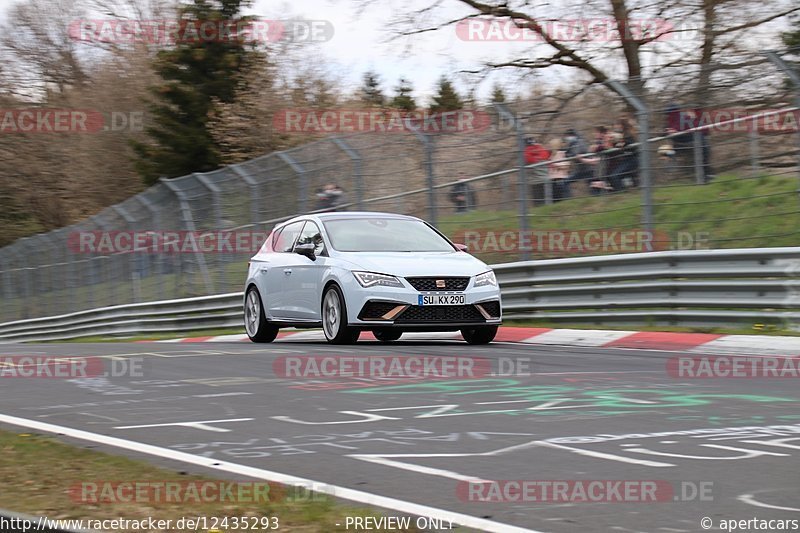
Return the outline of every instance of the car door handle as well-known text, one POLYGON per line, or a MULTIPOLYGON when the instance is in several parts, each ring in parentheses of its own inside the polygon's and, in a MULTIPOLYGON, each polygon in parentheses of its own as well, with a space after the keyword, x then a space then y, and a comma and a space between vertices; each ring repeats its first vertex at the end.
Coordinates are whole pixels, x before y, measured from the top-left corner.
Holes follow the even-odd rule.
POLYGON ((286 269, 284 269, 284 274, 287 275, 291 275, 292 271, 292 269, 288 268, 286 269))

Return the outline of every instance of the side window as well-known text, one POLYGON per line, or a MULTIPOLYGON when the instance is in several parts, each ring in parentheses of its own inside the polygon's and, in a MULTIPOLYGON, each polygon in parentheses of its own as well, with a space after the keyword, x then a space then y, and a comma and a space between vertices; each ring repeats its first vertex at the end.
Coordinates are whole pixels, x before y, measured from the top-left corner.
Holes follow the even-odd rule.
POLYGON ((303 230, 296 244, 314 244, 315 246, 314 252, 316 256, 322 255, 325 250, 325 245, 322 238, 321 233, 318 227, 314 222, 308 221, 303 229, 303 230))
POLYGON ((259 251, 261 253, 266 253, 274 251, 274 245, 277 241, 278 237, 283 229, 281 227, 280 229, 274 230, 269 234, 264 243, 259 251))
POLYGON ((283 228, 280 233, 273 242, 273 248, 275 252, 291 252, 294 246, 296 240, 303 226, 304 222, 300 221, 288 225, 283 228))

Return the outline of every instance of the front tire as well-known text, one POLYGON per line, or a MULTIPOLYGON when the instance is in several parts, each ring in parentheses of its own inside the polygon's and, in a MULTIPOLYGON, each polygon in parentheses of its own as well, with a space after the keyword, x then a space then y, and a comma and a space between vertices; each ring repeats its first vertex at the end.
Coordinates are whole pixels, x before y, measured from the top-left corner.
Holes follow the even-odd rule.
POLYGON ((268 343, 273 341, 277 336, 279 328, 276 326, 268 323, 266 319, 261 299, 257 289, 252 286, 248 289, 245 301, 245 307, 244 311, 245 327, 248 336, 252 342, 261 343, 268 343))
POLYGON ((464 339, 468 344, 473 344, 478 345, 490 343, 495 337, 498 330, 498 326, 477 326, 475 327, 461 329, 461 332, 464 339))
POLYGON ((332 344, 352 344, 356 342, 360 334, 359 330, 349 327, 345 302, 341 291, 337 285, 330 285, 325 292, 322 301, 321 318, 322 316, 323 330, 327 341, 332 344))
POLYGON ((385 342, 389 342, 398 340, 402 336, 402 332, 403 331, 389 328, 383 329, 376 329, 372 332, 375 337, 378 341, 385 342))

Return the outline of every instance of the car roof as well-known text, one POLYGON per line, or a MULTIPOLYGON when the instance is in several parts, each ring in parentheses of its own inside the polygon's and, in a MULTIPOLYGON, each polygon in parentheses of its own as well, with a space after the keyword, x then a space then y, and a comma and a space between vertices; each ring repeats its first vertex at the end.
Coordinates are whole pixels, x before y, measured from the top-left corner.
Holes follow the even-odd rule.
POLYGON ((409 219, 415 220, 416 217, 395 213, 379 212, 357 211, 353 212, 334 212, 314 214, 314 216, 322 220, 353 218, 386 218, 409 219))
POLYGON ((403 219, 410 220, 421 220, 416 217, 395 213, 379 212, 357 211, 349 211, 347 212, 339 212, 317 213, 297 216, 280 224, 282 226, 302 220, 315 219, 324 222, 330 220, 334 220, 368 218, 403 219))

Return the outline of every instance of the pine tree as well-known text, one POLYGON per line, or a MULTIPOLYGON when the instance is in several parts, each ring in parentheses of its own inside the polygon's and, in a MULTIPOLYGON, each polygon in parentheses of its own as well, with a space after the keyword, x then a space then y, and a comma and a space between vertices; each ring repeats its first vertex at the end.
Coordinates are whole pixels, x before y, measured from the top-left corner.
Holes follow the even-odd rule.
POLYGON ((781 38, 785 46, 790 49, 794 54, 800 53, 800 16, 795 16, 794 21, 795 29, 782 33, 781 38))
MULTIPOLYGON (((243 40, 186 38, 169 48, 159 52, 154 62, 154 69, 164 82, 151 90, 155 100, 148 106, 153 125, 145 129, 150 141, 132 143, 138 158, 135 164, 137 171, 148 185, 154 183, 161 176, 172 177, 217 169, 220 164, 220 150, 210 131, 209 120, 213 114, 216 102, 229 103, 234 101, 241 74, 252 51, 251 45, 243 40)), ((190 26, 200 21, 212 21, 232 27, 247 18, 240 15, 241 10, 250 5, 250 0, 192 0, 181 8, 179 19, 190 26)))
POLYGON ((380 80, 378 74, 372 71, 367 71, 363 77, 363 85, 361 89, 361 99, 367 104, 373 106, 382 107, 386 101, 380 85, 380 80))
POLYGON ((506 97, 504 92, 501 86, 496 84, 493 89, 491 103, 506 103, 506 97))
POLYGON ((395 93, 396 93, 391 102, 392 107, 398 108, 404 111, 409 112, 415 111, 417 106, 415 100, 411 95, 413 91, 411 83, 404 78, 400 78, 398 85, 395 89, 395 93))
POLYGON ((438 82, 437 93, 433 98, 433 102, 430 107, 430 111, 434 113, 458 110, 463 108, 462 99, 455 90, 452 84, 444 75, 438 82))

